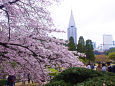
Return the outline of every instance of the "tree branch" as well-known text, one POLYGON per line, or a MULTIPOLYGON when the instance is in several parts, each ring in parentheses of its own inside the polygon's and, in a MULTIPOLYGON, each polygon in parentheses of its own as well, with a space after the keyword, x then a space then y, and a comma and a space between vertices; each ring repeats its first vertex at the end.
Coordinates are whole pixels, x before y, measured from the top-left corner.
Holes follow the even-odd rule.
MULTIPOLYGON (((11 5, 21 0, 15 0, 11 2, 9 1, 8 3, 11 5)), ((5 6, 4 5, 0 5, 0 9, 4 8, 5 6)))
POLYGON ((9 14, 7 10, 4 10, 6 13, 8 19, 8 23, 9 35, 9 40, 10 38, 10 29, 11 31, 10 24, 10 19, 9 14))
POLYGON ((32 52, 34 57, 38 56, 35 52, 31 50, 26 46, 25 46, 18 44, 8 43, 4 43, 0 42, 0 45, 5 46, 3 47, 9 48, 8 44, 9 45, 19 46, 25 48, 31 52, 32 52))

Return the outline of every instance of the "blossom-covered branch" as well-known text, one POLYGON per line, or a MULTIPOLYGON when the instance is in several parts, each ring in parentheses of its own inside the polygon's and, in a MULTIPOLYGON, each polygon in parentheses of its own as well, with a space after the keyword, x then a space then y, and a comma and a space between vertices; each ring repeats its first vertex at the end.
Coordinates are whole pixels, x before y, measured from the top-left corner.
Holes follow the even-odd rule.
MULTIPOLYGON (((11 5, 21 0, 16 0, 12 1, 10 3, 10 1, 7 3, 4 4, 10 4, 11 5)), ((3 9, 5 7, 3 3, 1 6, 0 4, 0 9, 3 9)))
MULTIPOLYGON (((48 67, 53 68, 58 68, 62 69, 63 68, 65 69, 71 67, 83 67, 84 65, 83 63, 79 61, 78 56, 73 56, 75 55, 71 52, 67 50, 69 49, 63 45, 64 41, 65 40, 60 40, 49 36, 49 32, 55 31, 54 30, 54 26, 50 13, 47 9, 47 6, 53 2, 58 0, 0 0, 0 10, 1 8, 0 12, 0 38, 0 66, 2 70, 4 73, 11 74, 15 74, 18 80, 18 78, 20 78, 26 80, 26 79, 22 77, 22 78, 18 76, 22 76, 24 74, 30 73, 31 76, 34 81, 41 83, 44 81, 48 81, 49 74, 48 67), (10 40, 8 40, 9 33, 8 28, 9 26, 10 28, 10 40)), ((2 72, 2 74, 1 75, 5 76, 2 72)))

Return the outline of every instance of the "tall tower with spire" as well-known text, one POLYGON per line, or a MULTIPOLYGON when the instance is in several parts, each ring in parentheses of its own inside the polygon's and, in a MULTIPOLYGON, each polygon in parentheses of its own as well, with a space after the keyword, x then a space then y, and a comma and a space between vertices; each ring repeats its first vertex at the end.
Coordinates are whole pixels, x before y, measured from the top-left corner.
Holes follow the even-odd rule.
POLYGON ((69 25, 67 30, 68 34, 68 41, 70 37, 73 37, 74 41, 74 42, 77 46, 77 30, 76 32, 77 29, 75 25, 75 23, 72 10, 71 9, 71 14, 69 22, 69 25))

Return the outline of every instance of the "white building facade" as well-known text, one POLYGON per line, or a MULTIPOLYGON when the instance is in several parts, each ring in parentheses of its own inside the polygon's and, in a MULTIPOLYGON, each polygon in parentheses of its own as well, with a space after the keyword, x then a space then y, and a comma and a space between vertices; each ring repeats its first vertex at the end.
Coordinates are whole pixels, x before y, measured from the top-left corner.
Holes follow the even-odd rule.
POLYGON ((69 25, 67 30, 68 34, 67 33, 68 39, 68 41, 70 37, 73 37, 74 41, 74 42, 77 46, 77 28, 76 28, 74 19, 72 11, 71 12, 71 17, 70 15, 69 25))
POLYGON ((92 42, 93 48, 95 51, 96 49, 96 42, 92 42))
POLYGON ((113 40, 112 35, 105 35, 104 33, 103 38, 103 50, 107 50, 113 46, 113 40))

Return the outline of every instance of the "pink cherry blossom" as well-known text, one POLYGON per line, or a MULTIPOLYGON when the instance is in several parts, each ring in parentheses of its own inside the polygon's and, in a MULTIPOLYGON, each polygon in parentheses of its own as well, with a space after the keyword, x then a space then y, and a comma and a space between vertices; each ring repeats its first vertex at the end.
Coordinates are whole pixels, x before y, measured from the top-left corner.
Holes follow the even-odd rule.
POLYGON ((61 32, 55 29, 54 30, 52 19, 50 16, 50 13, 46 8, 54 2, 60 1, 58 0, 0 0, 0 48, 0 69, 1 75, 7 74, 16 75, 16 77, 22 79, 20 80, 25 80, 27 79, 27 75, 29 72, 33 81, 42 83, 44 81, 48 81, 49 79, 49 74, 48 76, 49 71, 46 67, 57 68, 62 68, 66 69, 67 68, 76 66, 77 67, 83 67, 84 65, 83 63, 79 61, 78 56, 73 56, 75 55, 71 52, 67 50, 69 49, 63 45, 65 41, 57 39, 48 36, 49 32, 61 32))

